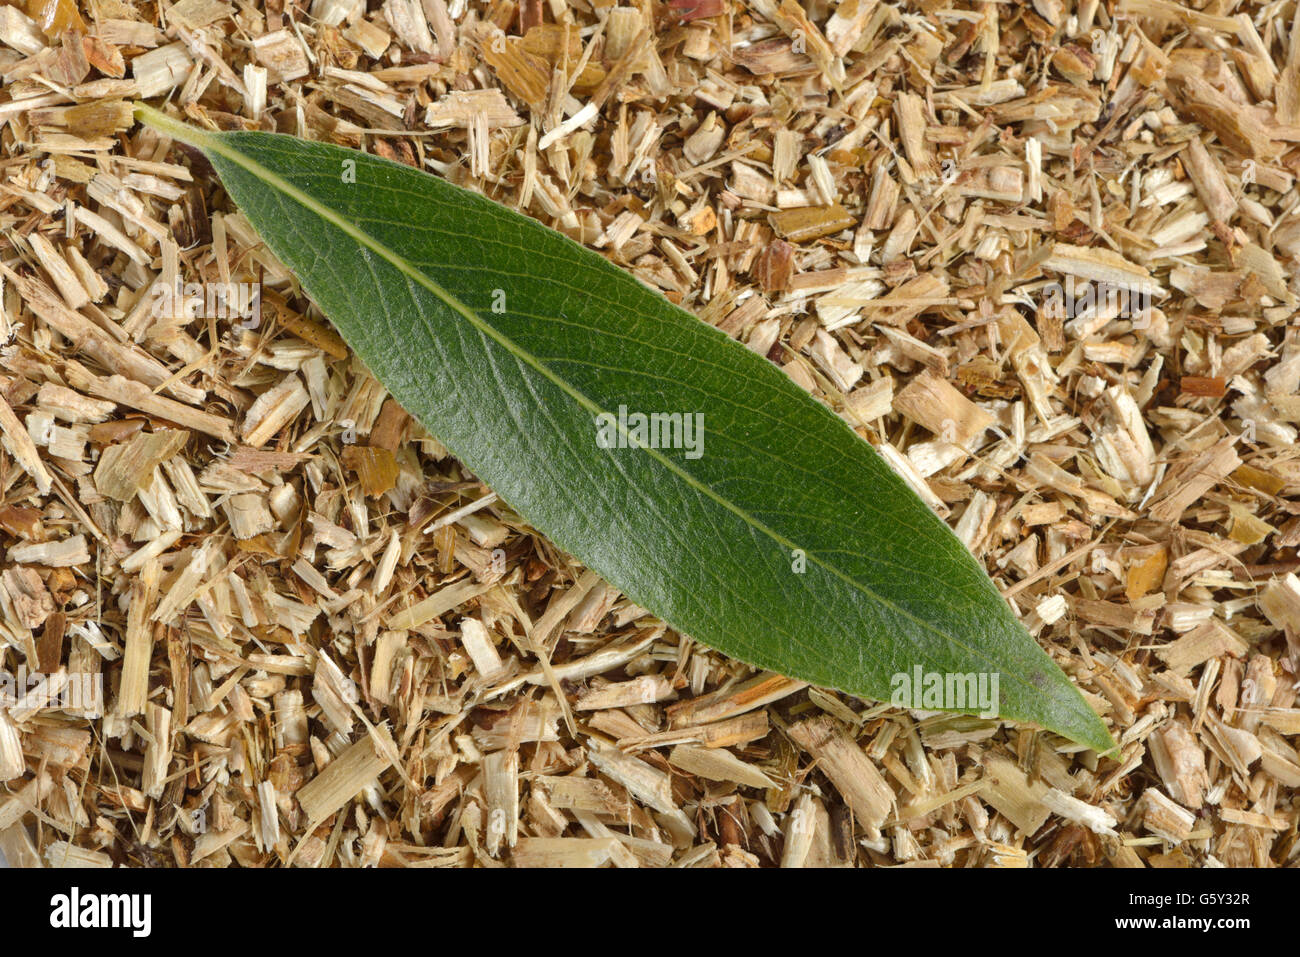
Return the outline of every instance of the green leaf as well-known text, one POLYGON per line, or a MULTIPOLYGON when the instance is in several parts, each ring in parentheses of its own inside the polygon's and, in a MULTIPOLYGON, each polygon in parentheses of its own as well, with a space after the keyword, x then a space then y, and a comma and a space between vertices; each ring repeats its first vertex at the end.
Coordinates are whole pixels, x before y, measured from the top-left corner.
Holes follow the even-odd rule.
POLYGON ((637 602, 703 643, 748 663, 852 694, 891 701, 900 674, 997 675, 1000 717, 1039 724, 1100 752, 1114 747, 1105 725, 1015 617, 986 574, 958 539, 842 420, 803 392, 780 369, 677 307, 610 263, 552 230, 439 178, 358 152, 270 133, 203 133, 141 105, 140 119, 205 153, 235 202, 378 379, 407 410, 531 524, 637 602), (637 414, 681 414, 675 449, 639 436, 637 414), (702 416, 703 433, 684 429, 702 416))

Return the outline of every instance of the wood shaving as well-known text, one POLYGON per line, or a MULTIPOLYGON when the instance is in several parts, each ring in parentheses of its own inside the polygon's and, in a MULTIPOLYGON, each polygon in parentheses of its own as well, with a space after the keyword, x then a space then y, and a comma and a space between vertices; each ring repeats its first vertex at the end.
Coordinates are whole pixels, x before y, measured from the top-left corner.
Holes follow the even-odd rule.
POLYGON ((84 866, 1295 866, 1300 857, 1300 555, 1300 190, 1300 14, 1294 4, 1068 0, 1031 4, 688 0, 656 4, 305 0, 296 4, 90 3, 50 34, 15 5, 0 6, 0 225, 0 673, 40 677, 0 701, 0 851, 13 865, 84 866), (446 177, 569 234, 780 366, 878 449, 982 561, 1034 634, 1110 724, 1122 753, 1105 759, 1028 725, 901 710, 754 671, 671 630, 538 536, 407 416, 355 360, 195 156, 130 123, 132 99, 155 98, 202 127, 273 130, 360 149, 446 177), (245 283, 262 293, 254 315, 155 307, 160 290, 245 283))

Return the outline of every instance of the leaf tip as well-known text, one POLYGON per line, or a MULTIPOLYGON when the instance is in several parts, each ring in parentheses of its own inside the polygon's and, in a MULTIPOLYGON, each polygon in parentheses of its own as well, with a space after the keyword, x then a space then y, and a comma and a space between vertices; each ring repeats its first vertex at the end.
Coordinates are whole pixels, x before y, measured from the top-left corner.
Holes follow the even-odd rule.
POLYGON ((1070 722, 1069 726, 1052 729, 1073 741, 1089 748, 1102 757, 1118 757, 1120 749, 1104 722, 1080 695, 1079 703, 1086 711, 1077 722, 1070 722))
POLYGON ((1119 758, 1121 749, 1107 729, 1102 728, 1100 734, 1092 741, 1084 742, 1102 757, 1110 757, 1119 758))

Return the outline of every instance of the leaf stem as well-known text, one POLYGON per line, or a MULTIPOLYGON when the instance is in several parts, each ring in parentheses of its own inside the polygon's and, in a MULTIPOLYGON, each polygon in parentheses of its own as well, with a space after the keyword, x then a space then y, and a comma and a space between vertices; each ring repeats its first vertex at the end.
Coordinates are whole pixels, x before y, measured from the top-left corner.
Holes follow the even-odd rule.
POLYGON ((210 137, 201 130, 174 118, 142 102, 133 103, 134 116, 136 120, 175 139, 201 149, 211 146, 210 137))

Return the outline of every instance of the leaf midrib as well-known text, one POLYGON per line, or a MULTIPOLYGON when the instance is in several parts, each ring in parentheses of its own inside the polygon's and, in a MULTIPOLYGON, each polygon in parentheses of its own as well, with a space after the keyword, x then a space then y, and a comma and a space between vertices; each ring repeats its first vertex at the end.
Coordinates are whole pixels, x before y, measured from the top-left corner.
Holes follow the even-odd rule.
MULTIPOLYGON (((226 148, 220 140, 167 118, 167 125, 178 139, 197 141, 193 144, 217 153, 282 192, 362 245, 368 248, 465 318, 473 327, 498 343, 505 350, 546 378, 592 414, 612 414, 554 373, 531 353, 510 339, 405 259, 292 184, 240 152, 226 148)), ((917 625, 962 650, 995 666, 997 662, 982 650, 964 643, 881 595, 867 585, 805 551, 809 561, 917 625)), ((682 479, 688 485, 787 549, 800 547, 717 493, 655 449, 638 446, 629 442, 629 447, 639 449, 682 479)), ((1011 672, 1008 676, 1032 691, 1038 690, 1028 681, 1011 672)))

